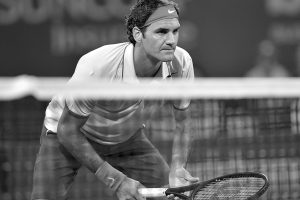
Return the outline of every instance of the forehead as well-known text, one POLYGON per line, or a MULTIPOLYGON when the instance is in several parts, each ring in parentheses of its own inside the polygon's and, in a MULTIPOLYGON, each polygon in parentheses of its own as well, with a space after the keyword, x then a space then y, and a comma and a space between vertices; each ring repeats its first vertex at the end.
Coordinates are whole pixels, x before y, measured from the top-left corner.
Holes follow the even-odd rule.
POLYGON ((159 21, 153 23, 146 29, 148 30, 165 29, 176 29, 180 27, 180 24, 178 19, 177 18, 174 18, 170 19, 163 19, 159 21))

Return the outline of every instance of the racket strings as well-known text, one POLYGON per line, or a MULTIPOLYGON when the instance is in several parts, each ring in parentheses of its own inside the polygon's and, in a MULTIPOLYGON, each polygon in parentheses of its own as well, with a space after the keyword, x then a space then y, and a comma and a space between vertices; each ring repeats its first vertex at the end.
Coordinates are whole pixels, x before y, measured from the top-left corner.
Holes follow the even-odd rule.
POLYGON ((219 180, 206 185, 205 187, 196 192, 193 199, 196 200, 210 200, 217 199, 221 200, 230 199, 237 199, 241 200, 245 199, 254 195, 264 186, 265 182, 265 180, 260 178, 252 177, 241 177, 239 178, 232 178, 219 180))

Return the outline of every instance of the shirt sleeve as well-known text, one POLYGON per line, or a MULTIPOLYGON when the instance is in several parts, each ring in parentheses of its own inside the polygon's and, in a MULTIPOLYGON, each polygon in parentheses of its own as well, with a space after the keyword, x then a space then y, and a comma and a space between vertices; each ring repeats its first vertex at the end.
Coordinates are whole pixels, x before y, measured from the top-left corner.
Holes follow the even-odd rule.
MULTIPOLYGON (((192 59, 188 54, 186 61, 183 63, 182 70, 182 79, 184 79, 188 81, 194 80, 194 71, 192 59)), ((180 99, 182 100, 175 101, 173 105, 174 105, 174 108, 180 110, 184 110, 188 108, 190 104, 190 99, 180 99)))
MULTIPOLYGON (((65 101, 66 105, 70 111, 76 115, 86 117, 84 116, 89 116, 96 102, 92 99, 80 98, 75 98, 74 96, 70 95, 71 96, 66 96, 65 101)), ((79 60, 74 73, 70 80, 68 81, 68 85, 76 84, 76 82, 82 81, 86 79, 89 79, 93 78, 94 72, 92 63, 87 59, 84 56, 79 60)))

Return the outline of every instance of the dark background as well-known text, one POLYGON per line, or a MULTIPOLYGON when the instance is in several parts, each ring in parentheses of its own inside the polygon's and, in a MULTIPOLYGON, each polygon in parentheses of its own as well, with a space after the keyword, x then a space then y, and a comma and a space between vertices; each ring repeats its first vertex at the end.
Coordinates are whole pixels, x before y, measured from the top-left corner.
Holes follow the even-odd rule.
MULTIPOLYGON (((124 17, 134 0, 88 0, 82 1, 72 0, 53 0, 49 1, 39 0, 0 0, 0 76, 15 76, 23 74, 41 76, 71 76, 78 60, 85 53, 100 46, 107 44, 127 41, 124 26, 124 17)), ((181 21, 182 27, 179 45, 189 51, 193 58, 196 75, 211 77, 237 77, 244 76, 249 69, 254 66, 257 53, 257 46, 262 40, 269 39, 274 41, 279 50, 279 61, 289 71, 292 76, 299 76, 296 52, 300 39, 300 0, 177 0, 181 8, 181 21)))
MULTIPOLYGON (((201 177, 202 181, 224 174, 240 171, 262 171, 270 178, 271 187, 261 199, 280 200, 285 199, 300 200, 299 184, 300 130, 299 98, 272 99, 204 100, 194 101, 192 105, 192 123, 191 130, 194 138, 187 168, 195 175, 201 177)), ((16 76, 25 74, 39 76, 71 76, 78 60, 85 53, 102 45, 126 41, 124 26, 124 16, 134 0, 0 0, 0 76, 16 76)), ((193 58, 196 75, 208 77, 241 77, 256 64, 258 44, 267 39, 274 42, 279 51, 278 60, 293 76, 300 76, 300 0, 177 0, 182 10, 181 21, 182 27, 179 45, 189 51, 193 58)), ((39 147, 39 138, 48 101, 42 101, 31 96, 14 100, 0 100, 0 200, 29 200, 32 188, 32 176, 36 154, 39 147)), ((171 143, 174 125, 171 114, 160 108, 153 121, 149 126, 147 132, 148 136, 159 149, 164 157, 170 160, 171 143)), ((83 168, 80 172, 71 193, 71 199, 90 200, 96 199, 100 196, 104 199, 111 199, 111 192, 105 189, 92 173, 83 168)))

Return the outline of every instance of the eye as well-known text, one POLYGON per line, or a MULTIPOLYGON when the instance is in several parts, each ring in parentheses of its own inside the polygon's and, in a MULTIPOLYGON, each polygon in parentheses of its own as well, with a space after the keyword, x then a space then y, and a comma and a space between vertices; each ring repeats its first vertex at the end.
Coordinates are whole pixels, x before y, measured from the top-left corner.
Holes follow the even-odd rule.
POLYGON ((178 29, 176 29, 172 32, 175 34, 179 32, 179 27, 178 29))
POLYGON ((157 30, 157 33, 160 34, 167 34, 168 32, 168 30, 166 29, 161 29, 157 30))

